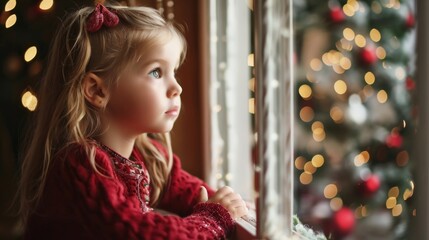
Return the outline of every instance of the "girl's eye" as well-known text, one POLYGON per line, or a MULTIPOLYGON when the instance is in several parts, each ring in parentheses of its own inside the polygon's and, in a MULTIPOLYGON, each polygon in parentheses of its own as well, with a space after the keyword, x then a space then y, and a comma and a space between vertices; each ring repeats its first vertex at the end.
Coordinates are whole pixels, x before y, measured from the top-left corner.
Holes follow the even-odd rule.
POLYGON ((159 68, 153 70, 148 74, 151 76, 157 79, 161 78, 161 72, 159 68))

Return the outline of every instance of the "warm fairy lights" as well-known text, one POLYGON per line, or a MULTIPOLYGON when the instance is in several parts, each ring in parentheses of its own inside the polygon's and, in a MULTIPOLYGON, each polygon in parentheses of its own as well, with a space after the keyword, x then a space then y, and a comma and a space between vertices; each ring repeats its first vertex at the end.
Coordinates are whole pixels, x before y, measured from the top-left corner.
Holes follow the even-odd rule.
POLYGON ((42 0, 39 5, 39 7, 41 10, 45 10, 45 11, 50 9, 52 8, 54 3, 53 0, 42 0))
POLYGON ((370 30, 370 37, 373 42, 379 42, 381 39, 381 33, 376 29, 374 28, 370 30))
POLYGON ((336 185, 334 184, 328 184, 324 189, 324 194, 325 198, 330 199, 331 199, 337 196, 338 192, 338 189, 336 185))
POLYGON ((369 85, 370 85, 374 84, 375 80, 375 75, 371 72, 367 72, 364 76, 365 82, 369 85))
POLYGON ((37 47, 33 46, 32 46, 30 47, 26 50, 26 51, 24 55, 24 60, 27 62, 29 62, 34 59, 37 54, 37 47))
POLYGON ((345 93, 346 93, 347 89, 347 83, 346 85, 345 81, 341 80, 337 80, 334 84, 334 89, 336 93, 341 95, 345 93))
POLYGON ((34 111, 36 109, 38 101, 35 95, 33 95, 30 91, 26 91, 22 96, 21 98, 21 102, 24 107, 31 111, 34 111))
POLYGON ((300 119, 304 122, 309 122, 313 120, 314 116, 314 111, 311 107, 305 106, 307 107, 303 107, 300 111, 300 119))
POLYGON ((384 90, 380 90, 377 94, 377 99, 381 104, 382 102, 382 104, 387 102, 388 98, 387 92, 384 90))
POLYGON ((9 12, 7 11, 12 11, 16 6, 16 0, 10 0, 5 4, 4 11, 9 12))
POLYGON ((304 84, 300 86, 299 90, 299 94, 302 98, 306 99, 309 99, 310 98, 312 94, 312 90, 310 86, 306 84, 304 84))
POLYGON ((5 24, 5 28, 10 28, 17 22, 17 18, 16 14, 13 14, 11 15, 6 19, 5 24))

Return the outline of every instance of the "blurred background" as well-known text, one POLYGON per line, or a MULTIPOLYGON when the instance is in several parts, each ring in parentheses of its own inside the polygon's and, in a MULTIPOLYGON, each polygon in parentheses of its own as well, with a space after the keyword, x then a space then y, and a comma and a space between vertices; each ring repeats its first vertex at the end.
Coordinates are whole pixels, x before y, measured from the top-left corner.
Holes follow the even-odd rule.
MULTIPOLYGON (((302 222, 334 239, 405 239, 410 226, 410 219, 417 214, 414 206, 413 149, 417 112, 415 102, 415 6, 413 0, 293 0, 295 80, 294 193, 294 211, 302 222)), ((245 0, 146 0, 142 1, 123 1, 122 4, 151 6, 162 11, 165 17, 184 26, 188 47, 187 59, 177 74, 184 91, 182 95, 183 109, 172 133, 174 152, 181 157, 184 169, 208 182, 214 187, 231 184, 248 201, 253 201, 255 194, 251 148, 257 137, 255 133, 255 93, 253 34, 253 1, 245 0)), ((62 16, 67 12, 94 3, 88 0, 59 1, 47 0, 4 0, 0 5, 0 239, 19 239, 22 233, 11 205, 17 184, 21 145, 26 135, 25 126, 37 108, 37 91, 39 82, 43 80, 43 70, 50 42, 62 16)))

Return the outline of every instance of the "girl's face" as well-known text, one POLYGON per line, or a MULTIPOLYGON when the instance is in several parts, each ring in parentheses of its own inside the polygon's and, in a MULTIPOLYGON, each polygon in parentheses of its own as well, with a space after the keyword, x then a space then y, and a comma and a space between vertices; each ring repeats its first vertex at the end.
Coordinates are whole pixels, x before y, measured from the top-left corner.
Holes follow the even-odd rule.
POLYGON ((178 37, 173 37, 164 44, 157 44, 145 51, 138 68, 125 72, 119 80, 118 86, 113 88, 110 93, 110 99, 107 108, 107 113, 110 121, 129 133, 130 134, 153 133, 161 133, 170 131, 180 111, 181 103, 180 97, 182 90, 175 77, 175 73, 179 65, 182 46, 178 37))

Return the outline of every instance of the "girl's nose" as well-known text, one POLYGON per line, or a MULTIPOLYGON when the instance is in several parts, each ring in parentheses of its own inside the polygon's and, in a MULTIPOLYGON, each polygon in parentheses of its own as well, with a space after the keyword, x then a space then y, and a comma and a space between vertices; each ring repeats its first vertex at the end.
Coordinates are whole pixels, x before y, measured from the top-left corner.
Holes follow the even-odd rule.
POLYGON ((181 95, 182 91, 183 90, 181 86, 176 80, 175 78, 169 89, 167 93, 167 95, 169 98, 179 96, 181 95))

